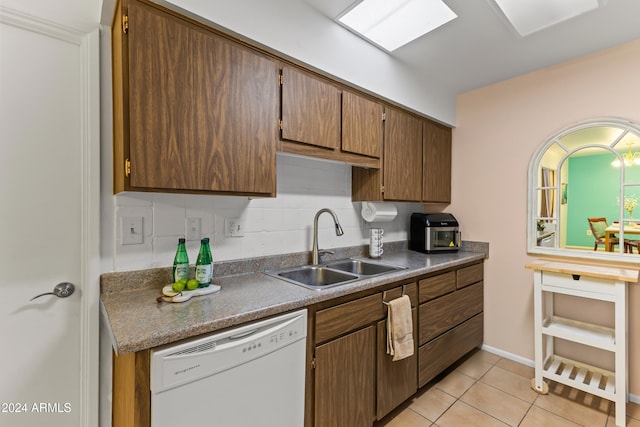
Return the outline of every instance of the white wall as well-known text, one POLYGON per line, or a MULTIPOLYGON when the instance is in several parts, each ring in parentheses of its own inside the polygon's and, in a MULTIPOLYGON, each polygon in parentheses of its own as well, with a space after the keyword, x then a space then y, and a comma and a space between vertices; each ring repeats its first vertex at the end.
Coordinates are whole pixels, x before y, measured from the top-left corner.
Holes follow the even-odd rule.
MULTIPOLYGON (((323 213, 319 219, 319 248, 330 248, 360 245, 368 243, 368 228, 375 225, 385 228, 385 241, 407 240, 410 212, 422 212, 422 204, 397 203, 399 214, 393 222, 368 224, 360 216, 361 203, 351 203, 351 167, 344 164, 280 155, 277 162, 278 197, 274 198, 250 199, 246 197, 191 195, 148 193, 125 193, 114 196, 113 217, 116 224, 113 249, 113 270, 124 271, 171 265, 175 252, 178 238, 185 235, 185 218, 200 218, 203 237, 210 237, 214 260, 228 260, 311 250, 312 242, 313 219, 318 210, 326 207, 335 211, 344 230, 344 236, 336 237, 331 216, 323 213), (125 216, 143 216, 144 243, 140 245, 121 245, 120 219, 125 216), (224 238, 224 218, 240 218, 245 230, 244 237, 224 238)), ((200 245, 200 241, 187 241, 190 262, 194 262, 200 245)))
MULTIPOLYGON (((538 148, 559 131, 577 123, 600 117, 622 117, 638 123, 640 119, 638 104, 638 76, 640 72, 640 40, 463 94, 458 99, 458 127, 453 131, 452 211, 465 227, 467 240, 491 242, 490 257, 485 264, 485 344, 531 360, 533 356, 533 273, 523 266, 535 259, 527 254, 527 173, 530 160, 538 148)), ((640 285, 631 285, 629 295, 629 381, 631 394, 640 395, 640 365, 632 361, 640 360, 640 316, 635 308, 640 304, 640 285)), ((567 308, 594 320, 609 315, 611 311, 599 306, 594 307, 583 301, 567 308)))

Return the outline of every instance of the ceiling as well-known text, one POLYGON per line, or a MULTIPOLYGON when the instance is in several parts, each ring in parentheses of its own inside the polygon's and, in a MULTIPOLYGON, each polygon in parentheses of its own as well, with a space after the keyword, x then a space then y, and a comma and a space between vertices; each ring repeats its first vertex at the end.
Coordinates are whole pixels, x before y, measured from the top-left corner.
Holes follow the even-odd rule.
MULTIPOLYGON (((448 92, 458 94, 539 69, 563 62, 636 39, 640 38, 640 0, 600 0, 604 5, 600 8, 525 37, 518 36, 492 0, 443 0, 459 17, 432 32, 389 54, 430 79, 438 79, 440 86, 448 92)), ((299 0, 308 4, 320 14, 333 19, 354 2, 354 0, 299 0)))

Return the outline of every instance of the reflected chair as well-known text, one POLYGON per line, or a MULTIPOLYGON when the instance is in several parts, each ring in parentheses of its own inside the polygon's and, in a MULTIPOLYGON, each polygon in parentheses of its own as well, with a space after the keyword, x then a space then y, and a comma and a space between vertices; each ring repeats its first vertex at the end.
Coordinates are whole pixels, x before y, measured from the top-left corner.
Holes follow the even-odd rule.
POLYGON ((636 248, 636 252, 640 255, 640 240, 638 240, 624 239, 624 249, 625 253, 629 253, 633 254, 634 252, 633 248, 636 248))
MULTIPOLYGON (((593 237, 595 238, 594 251, 597 250, 599 244, 605 245, 605 229, 609 226, 605 217, 594 217, 592 218, 587 218, 593 237)), ((609 247, 605 250, 612 252, 614 248, 614 246, 619 244, 619 239, 613 236, 610 238, 609 247)))

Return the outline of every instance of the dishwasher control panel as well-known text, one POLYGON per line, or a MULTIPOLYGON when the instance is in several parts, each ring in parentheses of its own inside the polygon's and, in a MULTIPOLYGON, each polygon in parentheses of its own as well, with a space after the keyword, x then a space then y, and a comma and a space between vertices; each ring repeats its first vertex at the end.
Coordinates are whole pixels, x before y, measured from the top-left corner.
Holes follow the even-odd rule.
POLYGON ((215 374, 263 356, 301 340, 306 340, 307 326, 307 310, 305 309, 238 327, 230 330, 201 337, 179 344, 171 344, 151 350, 151 391, 157 393, 189 382, 196 378, 215 374))

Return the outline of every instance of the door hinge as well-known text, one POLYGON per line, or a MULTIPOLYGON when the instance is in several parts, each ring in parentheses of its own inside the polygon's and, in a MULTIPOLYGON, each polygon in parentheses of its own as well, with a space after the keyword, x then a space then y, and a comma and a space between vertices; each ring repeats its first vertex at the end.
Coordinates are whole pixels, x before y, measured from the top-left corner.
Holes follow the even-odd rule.
POLYGON ((122 18, 122 30, 124 34, 126 34, 128 33, 129 25, 129 20, 128 15, 123 15, 122 18))
POLYGON ((384 193, 385 191, 385 187, 383 186, 385 185, 381 186, 381 193, 384 193))
POLYGON ((281 120, 279 120, 279 129, 282 130, 283 128, 283 121, 281 120))
POLYGON ((386 114, 384 111, 382 114, 382 121, 385 121, 386 119, 386 114))
POLYGON ((279 76, 279 83, 282 87, 283 83, 283 76, 281 73, 279 76))
POLYGON ((316 367, 316 361, 315 356, 313 359, 312 357, 311 364, 312 369, 315 369, 316 367))
POLYGON ((131 173, 131 163, 129 159, 126 159, 125 162, 125 177, 129 177, 131 173))

